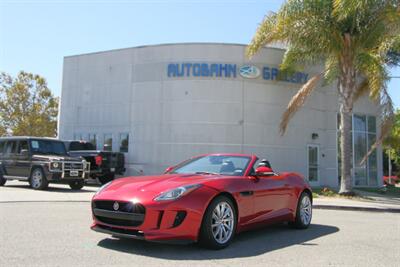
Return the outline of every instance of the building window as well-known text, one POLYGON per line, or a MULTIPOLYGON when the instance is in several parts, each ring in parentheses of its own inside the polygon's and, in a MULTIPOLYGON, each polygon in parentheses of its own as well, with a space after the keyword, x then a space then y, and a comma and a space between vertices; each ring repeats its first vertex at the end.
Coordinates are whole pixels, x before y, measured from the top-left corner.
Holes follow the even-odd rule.
POLYGON ((106 151, 112 151, 112 134, 106 134, 104 135, 104 139, 103 150, 106 151))
POLYGON ((308 181, 313 182, 317 182, 319 179, 319 147, 315 145, 308 145, 308 181))
MULTIPOLYGON (((355 186, 373 186, 377 185, 377 153, 375 149, 366 162, 360 163, 376 140, 376 117, 358 114, 354 114, 352 118, 352 147, 351 156, 353 160, 351 163, 353 175, 353 182, 355 186)), ((340 182, 341 161, 340 146, 340 132, 338 127, 338 166, 339 182, 340 182)), ((338 114, 338 126, 340 125, 340 114, 338 114)))
POLYGON ((95 146, 97 150, 97 135, 95 134, 89 134, 89 136, 88 143, 89 141, 92 145, 93 143, 94 148, 95 146))
POLYGON ((120 152, 124 152, 126 153, 128 152, 129 144, 129 134, 127 133, 121 133, 120 136, 120 152))

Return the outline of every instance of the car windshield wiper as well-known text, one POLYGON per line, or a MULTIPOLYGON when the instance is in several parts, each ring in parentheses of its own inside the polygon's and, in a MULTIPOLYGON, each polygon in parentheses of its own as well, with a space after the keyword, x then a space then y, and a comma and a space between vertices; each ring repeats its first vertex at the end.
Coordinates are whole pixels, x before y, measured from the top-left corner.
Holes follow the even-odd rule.
POLYGON ((199 172, 195 172, 195 174, 199 174, 214 175, 221 175, 219 173, 211 172, 201 171, 197 171, 199 172))

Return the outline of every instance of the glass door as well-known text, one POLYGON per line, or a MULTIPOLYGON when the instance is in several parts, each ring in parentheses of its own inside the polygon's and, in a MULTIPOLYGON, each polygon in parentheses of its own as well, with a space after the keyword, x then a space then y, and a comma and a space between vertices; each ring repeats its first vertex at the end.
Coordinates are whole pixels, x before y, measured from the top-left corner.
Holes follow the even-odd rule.
POLYGON ((309 145, 307 146, 308 160, 308 170, 307 177, 310 184, 315 185, 313 184, 318 184, 319 178, 319 146, 317 145, 309 145))

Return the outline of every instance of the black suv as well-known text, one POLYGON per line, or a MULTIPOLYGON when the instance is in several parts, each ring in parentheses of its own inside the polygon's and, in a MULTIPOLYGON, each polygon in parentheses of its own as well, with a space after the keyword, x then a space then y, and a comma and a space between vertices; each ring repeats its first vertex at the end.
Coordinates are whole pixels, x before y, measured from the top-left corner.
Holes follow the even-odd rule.
POLYGON ((70 185, 71 189, 78 190, 84 186, 84 179, 88 178, 90 169, 90 163, 86 162, 83 158, 77 157, 70 157, 67 152, 63 142, 52 138, 24 137, 4 137, 0 139, 0 186, 3 186, 7 180, 17 180, 28 181, 31 187, 34 189, 42 190, 47 188, 49 183, 66 183, 70 185))

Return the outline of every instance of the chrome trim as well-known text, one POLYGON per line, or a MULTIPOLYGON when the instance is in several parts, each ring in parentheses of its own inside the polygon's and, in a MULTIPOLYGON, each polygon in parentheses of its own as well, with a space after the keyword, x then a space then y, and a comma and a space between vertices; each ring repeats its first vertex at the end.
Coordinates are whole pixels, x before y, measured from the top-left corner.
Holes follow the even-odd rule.
POLYGON ((75 161, 51 161, 48 163, 49 169, 50 172, 55 173, 62 173, 61 178, 65 178, 65 171, 75 171, 82 172, 82 175, 80 176, 68 176, 71 177, 78 177, 85 178, 86 174, 89 174, 90 172, 90 163, 84 160, 79 162, 75 161), (70 164, 72 167, 72 164, 81 164, 81 168, 66 168, 65 166, 66 164, 70 164), (61 169, 52 169, 52 167, 51 166, 53 162, 56 162, 60 164, 61 165, 61 169))
POLYGON ((4 175, 3 176, 4 178, 8 180, 23 180, 25 181, 30 180, 26 177, 16 176, 4 175))

